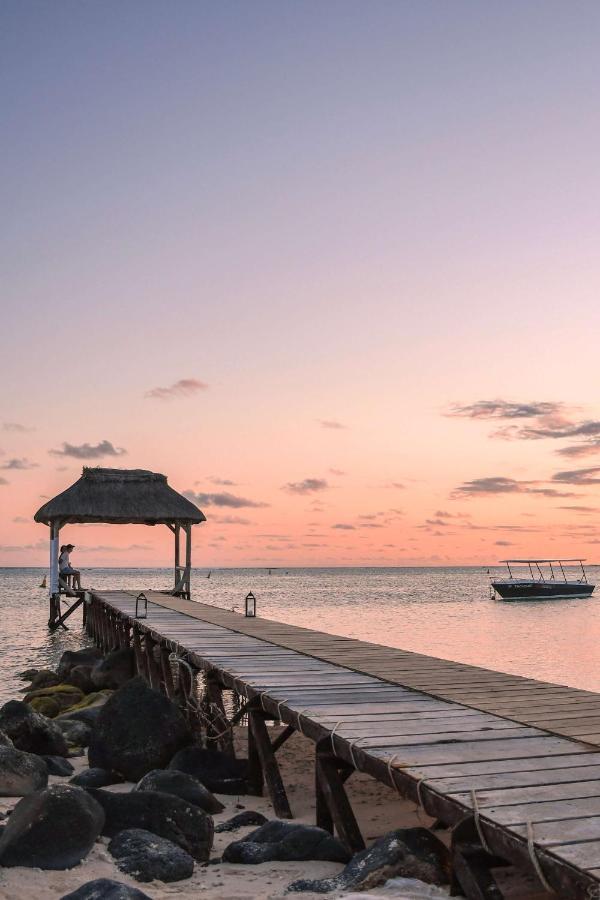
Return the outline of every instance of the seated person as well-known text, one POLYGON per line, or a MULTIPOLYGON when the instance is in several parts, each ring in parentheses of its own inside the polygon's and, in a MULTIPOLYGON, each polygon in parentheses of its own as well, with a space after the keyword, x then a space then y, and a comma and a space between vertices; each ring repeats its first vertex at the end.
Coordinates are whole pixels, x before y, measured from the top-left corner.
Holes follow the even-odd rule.
POLYGON ((81 590, 81 578, 79 570, 74 569, 70 563, 70 553, 75 547, 71 544, 61 546, 59 560, 59 572, 60 576, 73 576, 73 588, 76 590, 81 590))

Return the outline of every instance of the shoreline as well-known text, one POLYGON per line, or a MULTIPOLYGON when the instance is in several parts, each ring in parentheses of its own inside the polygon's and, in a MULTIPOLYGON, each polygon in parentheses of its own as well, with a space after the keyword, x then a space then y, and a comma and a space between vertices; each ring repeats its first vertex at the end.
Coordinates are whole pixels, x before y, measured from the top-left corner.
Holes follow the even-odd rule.
MULTIPOLYGON (((107 849, 109 838, 101 837, 87 857, 76 867, 68 870, 52 871, 20 867, 0 868, 0 900, 13 900, 17 897, 34 900, 58 900, 67 893, 96 878, 111 878, 141 890, 153 900, 180 900, 200 896, 208 900, 278 900, 298 896, 311 900, 347 897, 354 892, 336 891, 321 895, 310 892, 295 895, 285 893, 288 884, 301 877, 324 878, 337 874, 344 866, 330 862, 273 862, 250 865, 227 863, 196 864, 192 878, 177 882, 139 882, 121 872, 107 849)), ((397 828, 429 826, 434 822, 409 801, 402 799, 390 788, 361 773, 356 773, 349 781, 348 790, 356 816, 368 846, 376 839, 397 828)), ((298 734, 280 749, 278 758, 294 815, 293 823, 314 824, 312 742, 298 734)), ((511 869, 497 869, 494 874, 509 900, 543 900, 547 896, 531 879, 511 869)), ((226 808, 213 817, 217 826, 243 809, 259 811, 270 820, 275 818, 268 797, 216 795, 226 808)), ((228 843, 241 839, 253 830, 253 825, 229 833, 216 833, 210 860, 220 857, 228 843)), ((403 900, 419 894, 394 890, 390 884, 376 888, 359 895, 403 900)), ((243 755, 245 751, 245 728, 239 725, 235 730, 236 749, 243 755)), ((86 755, 71 759, 76 774, 87 767, 86 755)), ((14 807, 18 798, 0 798, 0 813, 14 807)), ((127 792, 134 786, 131 782, 107 786, 108 791, 127 792)), ((69 779, 51 776, 48 784, 65 784, 69 779)), ((436 832, 445 843, 449 842, 449 832, 436 832)), ((415 888, 427 889, 423 882, 414 882, 415 888)), ((448 889, 436 888, 441 895, 449 896, 448 889)))

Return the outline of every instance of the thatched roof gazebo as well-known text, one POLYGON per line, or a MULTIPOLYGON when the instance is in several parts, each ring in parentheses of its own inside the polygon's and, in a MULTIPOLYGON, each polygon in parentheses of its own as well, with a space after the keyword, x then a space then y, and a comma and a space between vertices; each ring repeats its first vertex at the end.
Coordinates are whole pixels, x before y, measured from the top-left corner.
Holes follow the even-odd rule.
POLYGON ((191 565, 191 526, 205 521, 206 517, 194 504, 169 486, 165 475, 137 469, 129 470, 84 467, 79 480, 42 506, 35 515, 34 520, 50 527, 50 591, 52 620, 52 599, 57 601, 61 590, 68 587, 59 576, 58 563, 59 531, 65 524, 86 523, 165 525, 174 533, 175 543, 174 578, 173 594, 189 598, 191 565), (180 566, 180 533, 183 528, 186 537, 185 566, 180 566))

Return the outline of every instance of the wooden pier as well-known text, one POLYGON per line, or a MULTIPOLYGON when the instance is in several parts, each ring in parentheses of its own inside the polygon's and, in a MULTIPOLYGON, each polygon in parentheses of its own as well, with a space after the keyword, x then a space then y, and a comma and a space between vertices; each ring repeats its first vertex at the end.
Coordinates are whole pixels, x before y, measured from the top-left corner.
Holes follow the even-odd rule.
POLYGON ((257 618, 253 619, 161 592, 146 591, 147 604, 136 600, 137 591, 94 591, 87 611, 86 629, 103 648, 132 645, 138 670, 156 688, 194 708, 193 689, 196 672, 204 675, 204 696, 199 708, 208 741, 232 752, 231 726, 247 716, 250 790, 260 794, 264 782, 278 817, 293 816, 276 759, 277 749, 298 730, 315 744, 316 824, 336 832, 353 851, 365 846, 343 784, 358 769, 415 801, 432 817, 452 828, 453 890, 479 900, 501 897, 490 870, 504 861, 533 873, 542 887, 562 898, 600 898, 600 695, 257 618), (234 691, 241 704, 237 713, 227 722, 222 689, 234 691), (278 719, 286 728, 272 741, 265 722, 278 719))

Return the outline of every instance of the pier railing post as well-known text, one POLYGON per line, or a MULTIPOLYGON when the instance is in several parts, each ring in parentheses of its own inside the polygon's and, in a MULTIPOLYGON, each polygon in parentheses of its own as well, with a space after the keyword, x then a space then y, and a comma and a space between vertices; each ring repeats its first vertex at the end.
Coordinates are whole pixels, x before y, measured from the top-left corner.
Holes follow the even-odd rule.
POLYGON ((256 752, 274 811, 279 818, 289 819, 293 817, 279 768, 269 736, 265 721, 266 715, 261 709, 252 709, 248 714, 250 732, 254 743, 253 752, 256 752))
POLYGON ((331 754, 329 747, 323 748, 317 745, 315 759, 317 790, 317 816, 321 817, 322 826, 330 830, 333 822, 342 842, 353 852, 357 852, 365 848, 365 844, 344 787, 344 783, 354 770, 350 764, 331 754))

